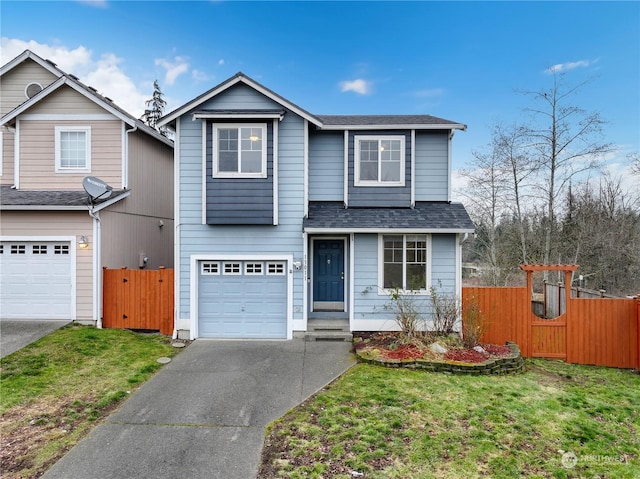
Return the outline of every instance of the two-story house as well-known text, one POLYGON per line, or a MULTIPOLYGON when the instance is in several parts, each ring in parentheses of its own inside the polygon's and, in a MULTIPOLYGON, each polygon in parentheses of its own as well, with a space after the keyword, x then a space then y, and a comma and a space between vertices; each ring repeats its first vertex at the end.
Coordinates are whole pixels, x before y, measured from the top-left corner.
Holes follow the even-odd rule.
POLYGON ((165 116, 159 123, 175 130, 176 304, 176 329, 180 336, 226 338, 292 338, 295 332, 306 332, 318 318, 345 324, 350 331, 394 329, 393 313, 384 308, 394 287, 426 297, 432 285, 450 294, 461 294, 461 240, 475 229, 462 204, 451 202, 451 143, 455 130, 464 130, 466 125, 426 115, 328 116, 311 114, 240 72, 229 79, 165 116))
POLYGON ((61 70, 53 63, 27 50, 0 68, 0 318, 5 319, 67 319, 101 325, 102 268, 173 267, 173 143, 120 108, 110 99, 61 70), (95 199, 89 196, 82 182, 87 179, 104 190, 95 199))

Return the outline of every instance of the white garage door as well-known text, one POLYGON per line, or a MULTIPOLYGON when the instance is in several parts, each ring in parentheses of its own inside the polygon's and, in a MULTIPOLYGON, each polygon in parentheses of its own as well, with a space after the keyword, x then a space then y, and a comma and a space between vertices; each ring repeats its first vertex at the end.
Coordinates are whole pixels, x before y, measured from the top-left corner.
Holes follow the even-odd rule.
POLYGON ((32 242, 28 241, 2 241, 0 245, 0 316, 4 319, 72 319, 72 256, 69 242, 57 241, 32 242))
POLYGON ((287 338, 287 278, 285 261, 200 261, 200 270, 198 294, 198 336, 217 338, 287 338))

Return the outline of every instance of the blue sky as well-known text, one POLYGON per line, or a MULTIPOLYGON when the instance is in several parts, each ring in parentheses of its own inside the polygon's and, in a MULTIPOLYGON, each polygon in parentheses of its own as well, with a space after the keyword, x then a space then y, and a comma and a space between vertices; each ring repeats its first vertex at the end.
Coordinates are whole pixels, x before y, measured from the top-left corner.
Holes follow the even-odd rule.
POLYGON ((599 111, 608 122, 604 140, 618 146, 618 152, 608 157, 612 170, 623 173, 627 154, 640 151, 640 2, 381 2, 282 2, 216 1, 176 2, 92 1, 40 2, 3 0, 0 6, 1 64, 28 48, 53 61, 137 116, 152 93, 152 83, 157 78, 168 102, 167 113, 240 71, 313 114, 430 114, 468 125, 468 132, 458 132, 454 140, 454 168, 465 167, 473 152, 490 142, 489 127, 498 120, 508 124, 523 118, 523 108, 533 103, 521 90, 537 91, 551 86, 550 66, 563 73, 571 85, 593 77, 574 102, 588 111, 599 111))

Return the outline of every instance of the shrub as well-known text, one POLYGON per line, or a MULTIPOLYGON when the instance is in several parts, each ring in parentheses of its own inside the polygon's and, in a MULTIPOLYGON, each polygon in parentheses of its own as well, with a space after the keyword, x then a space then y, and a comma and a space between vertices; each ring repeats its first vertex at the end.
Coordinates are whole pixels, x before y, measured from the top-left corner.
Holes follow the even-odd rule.
POLYGON ((475 298, 472 298, 466 301, 462 309, 462 315, 463 319, 462 326, 462 335, 463 345, 468 348, 472 348, 478 345, 480 340, 486 329, 486 318, 475 298))

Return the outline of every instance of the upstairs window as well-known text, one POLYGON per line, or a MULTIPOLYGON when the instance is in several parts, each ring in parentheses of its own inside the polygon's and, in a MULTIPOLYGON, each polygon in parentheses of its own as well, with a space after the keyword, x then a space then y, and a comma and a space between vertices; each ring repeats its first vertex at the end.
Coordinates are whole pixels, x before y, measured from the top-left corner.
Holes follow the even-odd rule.
POLYGON ((55 128, 55 171, 59 173, 81 173, 90 172, 91 154, 91 128, 83 126, 66 126, 55 128))
POLYGON ((355 139, 355 186, 404 186, 405 156, 405 136, 381 136, 357 135, 355 139))
POLYGON ((213 177, 224 178, 240 177, 245 178, 267 178, 267 148, 266 144, 267 134, 266 124, 214 124, 213 129, 213 177))

